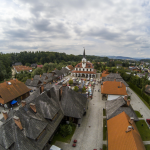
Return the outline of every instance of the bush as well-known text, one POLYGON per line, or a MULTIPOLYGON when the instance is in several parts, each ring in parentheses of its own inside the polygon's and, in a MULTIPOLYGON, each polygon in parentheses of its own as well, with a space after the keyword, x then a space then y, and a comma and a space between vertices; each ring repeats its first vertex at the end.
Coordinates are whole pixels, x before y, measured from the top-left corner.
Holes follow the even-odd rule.
POLYGON ((74 91, 78 92, 79 89, 76 85, 74 88, 74 91))
POLYGON ((83 86, 82 91, 83 93, 87 91, 86 90, 85 86, 83 86))
POLYGON ((72 85, 73 84, 73 80, 69 80, 69 85, 72 85))
POLYGON ((143 91, 136 86, 131 83, 129 83, 129 86, 141 97, 150 105, 150 97, 144 93, 141 92, 143 91))
POLYGON ((72 126, 70 125, 64 124, 66 125, 61 125, 60 128, 60 134, 64 137, 65 137, 70 134, 72 133, 72 126))

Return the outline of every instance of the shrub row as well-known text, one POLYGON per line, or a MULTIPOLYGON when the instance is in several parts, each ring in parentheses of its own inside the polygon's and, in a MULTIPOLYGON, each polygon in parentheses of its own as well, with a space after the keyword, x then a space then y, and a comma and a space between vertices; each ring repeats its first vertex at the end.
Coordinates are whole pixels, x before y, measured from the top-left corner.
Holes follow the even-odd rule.
POLYGON ((144 93, 142 93, 141 89, 136 86, 130 82, 131 83, 128 83, 131 88, 141 97, 150 105, 150 96, 149 96, 144 93))

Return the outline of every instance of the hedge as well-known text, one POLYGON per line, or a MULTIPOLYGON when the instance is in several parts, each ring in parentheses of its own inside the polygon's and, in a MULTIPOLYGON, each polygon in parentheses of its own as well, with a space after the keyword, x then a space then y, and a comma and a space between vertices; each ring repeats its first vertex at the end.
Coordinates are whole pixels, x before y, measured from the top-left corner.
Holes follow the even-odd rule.
POLYGON ((150 105, 150 97, 144 93, 142 93, 141 89, 136 86, 130 82, 128 83, 131 88, 141 97, 150 105))

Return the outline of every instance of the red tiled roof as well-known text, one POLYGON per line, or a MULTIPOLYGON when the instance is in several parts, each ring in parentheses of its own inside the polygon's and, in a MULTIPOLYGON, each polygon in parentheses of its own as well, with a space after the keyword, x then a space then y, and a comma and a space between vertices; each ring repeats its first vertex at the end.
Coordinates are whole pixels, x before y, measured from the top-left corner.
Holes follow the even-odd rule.
POLYGON ((109 75, 109 73, 107 69, 106 71, 104 70, 102 74, 102 77, 100 78, 105 77, 108 75, 109 75))
MULTIPOLYGON (((84 68, 94 68, 93 64, 89 62, 86 62, 86 67, 84 68)), ((77 68, 82 68, 82 62, 80 63, 79 63, 74 67, 77 68)))
POLYGON ((118 115, 112 118, 107 121, 108 139, 108 150, 145 150, 145 148, 143 142, 136 126, 134 122, 133 121, 132 126, 129 122, 130 118, 125 112, 123 112, 118 115), (126 133, 128 126, 131 126, 135 129, 130 129, 132 130, 126 133))
POLYGON ((11 80, 6 82, 6 81, 2 83, 0 83, 0 103, 4 104, 24 94, 30 91, 30 90, 24 83, 19 81, 16 79, 15 80, 11 80), (11 83, 10 85, 7 83, 11 83))
POLYGON ((73 70, 75 68, 71 65, 66 66, 71 70, 73 70))
POLYGON ((71 72, 73 73, 81 73, 92 74, 96 74, 96 70, 94 68, 94 71, 77 71, 75 70, 71 72))
POLYGON ((42 65, 37 65, 37 68, 42 68, 44 66, 42 65))
POLYGON ((122 82, 112 81, 107 81, 103 82, 103 85, 101 85, 101 93, 103 94, 118 95, 128 95, 126 91, 126 87, 122 82))
POLYGON ((13 66, 15 70, 16 68, 17 72, 26 71, 32 70, 32 67, 24 66, 13 66))

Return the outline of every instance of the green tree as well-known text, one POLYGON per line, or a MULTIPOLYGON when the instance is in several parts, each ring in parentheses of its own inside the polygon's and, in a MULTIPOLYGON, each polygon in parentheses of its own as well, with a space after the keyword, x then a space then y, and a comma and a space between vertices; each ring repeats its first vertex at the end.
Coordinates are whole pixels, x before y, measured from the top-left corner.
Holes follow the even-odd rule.
POLYGON ((78 86, 75 86, 74 89, 74 91, 78 92, 79 90, 78 86))
POLYGON ((69 80, 69 85, 72 85, 73 84, 73 80, 69 80))
POLYGON ((31 73, 31 77, 34 77, 36 75, 40 75, 41 74, 42 75, 43 74, 43 70, 41 68, 37 68, 31 73))
POLYGON ((30 63, 26 63, 25 66, 29 66, 30 68, 31 64, 30 63))
POLYGON ((43 71, 47 73, 49 68, 50 67, 48 63, 45 63, 43 66, 43 71))
POLYGON ((83 86, 82 91, 82 93, 86 92, 86 90, 85 86, 83 86))

